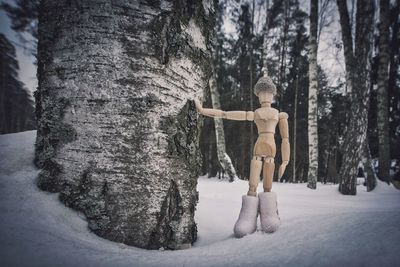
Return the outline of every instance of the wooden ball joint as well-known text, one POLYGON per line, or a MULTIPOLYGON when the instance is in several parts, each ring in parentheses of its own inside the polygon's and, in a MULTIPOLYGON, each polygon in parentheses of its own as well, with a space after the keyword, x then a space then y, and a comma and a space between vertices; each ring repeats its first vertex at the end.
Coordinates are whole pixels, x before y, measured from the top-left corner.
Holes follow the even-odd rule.
POLYGON ((272 183, 275 166, 274 160, 276 153, 276 146, 274 136, 276 127, 279 123, 279 129, 281 136, 282 142, 281 146, 282 160, 279 170, 279 179, 283 175, 290 158, 290 150, 288 124, 288 114, 284 112, 280 112, 276 109, 271 107, 274 95, 276 95, 276 88, 269 76, 264 76, 259 79, 254 88, 254 92, 262 106, 254 111, 225 111, 214 109, 203 108, 199 101, 195 100, 197 111, 205 116, 222 118, 225 119, 242 121, 246 120, 255 122, 258 130, 258 137, 254 146, 250 169, 249 188, 247 195, 252 196, 257 196, 257 187, 261 171, 263 171, 263 184, 264 192, 270 192, 272 187, 272 183))

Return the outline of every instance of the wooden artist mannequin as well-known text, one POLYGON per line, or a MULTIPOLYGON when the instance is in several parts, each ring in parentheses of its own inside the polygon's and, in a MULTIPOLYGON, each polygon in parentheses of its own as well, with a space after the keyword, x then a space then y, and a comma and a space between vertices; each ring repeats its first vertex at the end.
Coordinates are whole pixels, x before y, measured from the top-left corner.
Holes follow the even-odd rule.
POLYGON ((288 164, 290 156, 290 150, 288 126, 288 114, 284 112, 280 112, 276 109, 270 106, 276 93, 276 89, 270 78, 263 76, 257 83, 254 89, 254 93, 258 96, 261 107, 254 111, 225 111, 214 109, 203 108, 199 101, 195 100, 196 107, 198 112, 206 116, 226 119, 243 121, 245 120, 254 121, 257 127, 259 136, 254 146, 250 169, 249 188, 247 195, 252 196, 256 196, 257 187, 263 165, 263 184, 264 192, 271 192, 273 177, 275 166, 274 160, 276 153, 276 146, 274 137, 275 129, 278 123, 282 141, 281 147, 282 159, 282 163, 279 169, 279 178, 281 178, 288 164))
POLYGON ((278 123, 282 140, 281 150, 282 156, 282 163, 279 169, 279 178, 281 178, 288 164, 290 155, 290 151, 288 127, 288 114, 271 107, 271 104, 276 93, 276 88, 269 76, 264 76, 259 79, 254 88, 254 92, 262 106, 254 111, 225 111, 214 109, 203 108, 199 101, 195 100, 197 111, 205 116, 222 118, 232 120, 247 121, 254 121, 257 127, 259 136, 254 146, 250 169, 249 188, 247 195, 242 195, 242 206, 240 213, 233 230, 236 237, 242 237, 248 234, 255 232, 257 228, 257 218, 260 214, 261 228, 264 232, 271 233, 276 231, 280 224, 280 219, 277 204, 277 196, 275 192, 271 192, 273 177, 275 166, 274 160, 276 153, 276 147, 274 133, 278 123), (262 168, 263 170, 263 186, 264 192, 257 194, 257 188, 262 168))

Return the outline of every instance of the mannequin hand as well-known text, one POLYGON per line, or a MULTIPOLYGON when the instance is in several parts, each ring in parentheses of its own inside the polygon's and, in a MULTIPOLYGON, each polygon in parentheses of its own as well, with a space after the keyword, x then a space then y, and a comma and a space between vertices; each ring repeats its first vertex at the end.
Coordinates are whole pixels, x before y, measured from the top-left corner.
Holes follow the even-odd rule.
POLYGON ((199 100, 195 99, 194 101, 196 106, 197 111, 202 114, 203 112, 203 108, 199 100))
POLYGON ((279 168, 279 179, 282 177, 285 171, 287 164, 288 166, 288 161, 284 161, 284 163, 283 161, 279 168))

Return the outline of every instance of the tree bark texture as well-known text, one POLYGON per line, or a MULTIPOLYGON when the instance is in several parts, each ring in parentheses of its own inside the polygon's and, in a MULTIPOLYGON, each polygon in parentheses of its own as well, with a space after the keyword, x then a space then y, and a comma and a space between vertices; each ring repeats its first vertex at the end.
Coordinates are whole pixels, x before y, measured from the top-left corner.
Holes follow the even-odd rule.
MULTIPOLYGON (((250 110, 252 111, 254 110, 253 99, 253 88, 254 84, 253 79, 253 71, 254 73, 253 67, 254 64, 253 61, 254 54, 253 56, 254 31, 254 26, 255 6, 255 0, 253 0, 252 3, 251 24, 251 30, 249 46, 250 50, 249 67, 249 88, 250 88, 249 92, 250 110)), ((250 126, 250 136, 249 151, 253 152, 253 147, 255 142, 254 139, 254 124, 252 123, 248 126, 250 126)))
POLYGON ((390 53, 390 5, 389 0, 380 0, 379 42, 378 46, 379 52, 379 61, 377 82, 378 86, 377 95, 377 122, 379 146, 379 175, 380 179, 390 184, 390 176, 389 172, 390 168, 389 122, 389 118, 388 86, 388 73, 390 53))
POLYGON ((263 60, 262 72, 263 76, 268 76, 268 64, 267 66, 268 60, 267 56, 268 54, 268 29, 269 13, 268 8, 269 10, 269 0, 266 0, 265 3, 265 26, 263 36, 263 43, 262 50, 263 60))
POLYGON ((340 179, 339 190, 342 194, 349 195, 356 195, 356 182, 358 165, 362 158, 364 142, 368 142, 366 138, 368 119, 369 95, 370 91, 369 80, 370 61, 373 26, 374 9, 374 5, 372 0, 365 1, 357 0, 356 30, 354 45, 355 49, 353 51, 353 39, 351 35, 351 31, 346 1, 344 0, 337 0, 339 11, 346 67, 346 79, 347 85, 350 85, 349 96, 350 100, 349 117, 342 147, 343 155, 340 173, 340 179), (357 59, 357 65, 355 65, 355 59, 357 59))
POLYGON ((366 182, 367 192, 372 191, 376 186, 377 178, 374 169, 372 159, 370 152, 369 146, 367 142, 364 142, 363 151, 363 155, 362 160, 366 177, 366 182))
POLYGON ((297 164, 296 166, 297 154, 297 122, 298 102, 299 81, 298 73, 296 75, 296 82, 294 90, 295 90, 294 105, 293 127, 293 147, 292 152, 293 150, 292 157, 292 182, 295 183, 297 182, 296 172, 297 164))
POLYGON ((318 28, 318 0, 310 0, 310 25, 309 48, 309 86, 308 109, 308 129, 309 157, 308 180, 307 188, 316 189, 317 178, 318 174, 318 112, 318 103, 317 99, 318 91, 318 77, 317 58, 318 46, 317 42, 318 28))
POLYGON ((41 189, 59 193, 60 200, 68 206, 83 212, 87 216, 89 228, 100 236, 110 240, 149 249, 178 249, 188 247, 196 240, 197 230, 194 215, 197 198, 196 184, 200 169, 200 156, 198 144, 199 126, 198 116, 191 98, 201 98, 210 73, 209 29, 213 29, 214 9, 213 1, 137 1, 119 0, 53 1, 43 0, 39 12, 38 75, 39 86, 36 93, 38 128, 36 143, 35 164, 42 169, 38 178, 38 185, 41 189))
POLYGON ((341 32, 343 45, 344 55, 346 70, 346 92, 352 92, 354 78, 353 76, 355 72, 354 70, 355 66, 355 61, 353 51, 353 40, 351 26, 347 4, 346 0, 337 0, 338 9, 340 18, 341 32))
MULTIPOLYGON (((398 76, 398 71, 400 63, 400 40, 399 36, 400 14, 400 0, 397 0, 395 6, 391 10, 391 23, 392 35, 390 45, 391 49, 390 58, 389 77, 388 81, 389 95, 389 104, 390 114, 399 114, 400 106, 398 104, 400 101, 400 95, 397 88, 396 83, 398 76)), ((396 129, 398 124, 396 120, 392 120, 388 123, 390 124, 390 129, 396 129)), ((396 134, 395 131, 391 130, 390 135, 390 139, 395 139, 396 134)))

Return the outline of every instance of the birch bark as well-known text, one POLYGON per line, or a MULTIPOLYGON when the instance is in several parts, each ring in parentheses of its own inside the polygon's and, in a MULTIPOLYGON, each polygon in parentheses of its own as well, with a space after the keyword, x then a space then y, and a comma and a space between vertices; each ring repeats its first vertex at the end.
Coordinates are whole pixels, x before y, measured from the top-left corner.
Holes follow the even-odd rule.
POLYGON ((191 99, 201 97, 210 75, 210 64, 211 60, 208 41, 214 18, 214 3, 210 1, 136 1, 120 0, 58 1, 42 0, 39 12, 38 77, 39 86, 36 95, 38 126, 35 162, 41 169, 38 179, 38 186, 45 190, 58 193, 62 203, 86 214, 89 228, 98 235, 114 241, 149 249, 178 249, 187 247, 195 241, 197 233, 194 213, 197 200, 196 184, 200 169, 200 156, 198 144, 199 126, 197 113, 191 99))
MULTIPOLYGON (((224 130, 223 125, 223 120, 220 118, 214 118, 215 129, 216 139, 217 154, 219 162, 220 162, 221 166, 228 175, 230 182, 233 182, 237 176, 231 160, 229 156, 226 152, 226 146, 224 130)), ((211 78, 209 83, 211 96, 212 105, 214 109, 221 109, 219 92, 218 91, 216 79, 214 73, 211 78)))
POLYGON ((367 142, 366 136, 367 132, 368 117, 369 97, 370 90, 369 81, 369 74, 373 26, 374 8, 374 4, 372 0, 365 1, 357 0, 356 31, 354 40, 355 48, 353 51, 353 41, 349 19, 347 4, 345 0, 337 0, 339 12, 346 67, 346 81, 350 99, 349 116, 342 146, 343 155, 340 173, 340 179, 339 190, 342 194, 351 195, 356 195, 356 187, 357 167, 362 158, 364 142, 367 142), (355 59, 357 59, 357 65, 355 65, 355 59))
POLYGON ((318 116, 317 112, 318 108, 317 92, 318 88, 317 65, 317 58, 318 46, 317 42, 318 28, 318 0, 310 0, 311 11, 310 14, 310 26, 309 49, 309 86, 308 109, 308 132, 309 154, 309 158, 308 181, 307 187, 312 189, 316 189, 317 180, 318 172, 318 126, 317 122, 318 120, 318 116))

